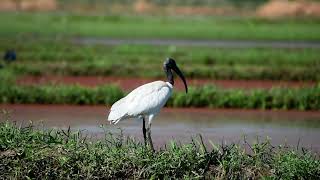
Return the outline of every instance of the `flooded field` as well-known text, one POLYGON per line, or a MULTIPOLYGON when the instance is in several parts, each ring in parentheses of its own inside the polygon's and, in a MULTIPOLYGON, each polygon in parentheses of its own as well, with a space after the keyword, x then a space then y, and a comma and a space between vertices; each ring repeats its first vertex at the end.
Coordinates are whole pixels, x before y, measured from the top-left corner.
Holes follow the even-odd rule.
MULTIPOLYGON (((266 138, 270 138, 273 145, 283 144, 295 147, 306 147, 320 153, 320 112, 280 111, 244 110, 203 109, 173 109, 165 108, 156 118, 153 123, 152 130, 152 134, 154 142, 158 147, 168 143, 171 138, 183 142, 190 142, 190 138, 198 134, 202 134, 206 140, 211 140, 217 144, 226 143, 242 143, 245 135, 250 144, 258 138, 262 140, 266 138)), ((138 139, 142 140, 142 122, 135 120, 121 121, 117 126, 109 125, 106 120, 108 111, 108 107, 100 106, 38 105, 0 105, 0 109, 4 109, 7 113, 1 113, 1 122, 8 118, 13 122, 27 124, 30 120, 40 127, 62 129, 66 129, 70 126, 74 131, 79 129, 95 137, 103 137, 105 131, 119 133, 121 128, 124 134, 136 137, 138 139), (104 125, 104 129, 99 125, 104 125)))

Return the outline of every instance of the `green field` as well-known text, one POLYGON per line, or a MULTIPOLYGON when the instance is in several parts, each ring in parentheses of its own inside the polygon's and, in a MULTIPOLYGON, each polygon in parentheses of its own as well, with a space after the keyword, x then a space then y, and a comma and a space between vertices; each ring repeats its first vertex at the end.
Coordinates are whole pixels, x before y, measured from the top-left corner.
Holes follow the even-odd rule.
POLYGON ((59 36, 65 37, 68 36, 80 36, 118 38, 163 38, 186 39, 242 39, 265 40, 305 40, 316 41, 320 40, 320 25, 319 20, 310 18, 297 19, 267 20, 254 18, 238 17, 186 17, 150 16, 121 16, 117 15, 101 16, 89 16, 69 14, 60 12, 62 13, 0 13, 0 19, 1 23, 0 36, 5 37, 13 37, 29 35, 46 36, 54 37, 59 36))
POLYGON ((55 179, 111 179, 118 178, 141 179, 157 179, 170 178, 199 179, 203 178, 210 179, 252 179, 320 179, 320 162, 316 155, 305 150, 299 151, 284 147, 273 147, 268 140, 252 144, 246 151, 242 146, 235 144, 221 146, 213 144, 209 147, 204 145, 202 138, 194 138, 190 144, 181 145, 180 143, 172 141, 165 147, 153 153, 141 143, 135 140, 118 135, 108 134, 106 129, 106 137, 97 141, 90 140, 79 132, 56 130, 37 130, 31 127, 18 127, 4 121, 0 125, 0 179, 44 179, 49 177, 55 179))
POLYGON ((5 67, 11 70, 17 74, 42 75, 99 75, 141 77, 163 77, 162 64, 166 57, 174 57, 183 71, 188 78, 240 79, 299 80, 311 80, 316 81, 320 79, 319 70, 320 72, 320 55, 317 49, 286 49, 264 48, 221 48, 199 47, 177 46, 158 46, 136 45, 116 45, 112 46, 96 45, 81 45, 73 43, 67 39, 50 39, 36 38, 16 39, 2 38, 0 45, 0 51, 4 51, 9 47, 14 47, 18 54, 18 61, 5 67))
MULTIPOLYGON (((1 75, 0 79, 3 83, 1 90, 1 103, 37 103, 76 104, 111 104, 125 94, 117 88, 106 86, 93 89, 75 86, 44 86, 26 87, 15 85, 14 79, 18 76, 29 75, 84 75, 142 77, 163 77, 162 64, 166 57, 174 57, 187 78, 203 78, 222 79, 314 81, 320 81, 320 55, 318 49, 244 48, 224 48, 177 46, 119 45, 83 45, 73 42, 72 38, 79 36, 116 38, 147 38, 154 37, 158 38, 191 39, 232 39, 273 40, 295 40, 316 41, 320 40, 320 21, 316 19, 291 19, 269 20, 245 17, 187 17, 149 16, 111 16, 88 16, 63 13, 2 13, 0 17, 3 23, 0 33, 0 52, 11 48, 16 49, 18 60, 12 63, 2 63, 1 75), (99 98, 91 94, 100 95, 99 98)), ((246 92, 242 90, 225 90, 212 87, 205 87, 191 90, 188 96, 178 93, 168 102, 168 106, 179 107, 249 108, 319 110, 319 86, 310 88, 294 89, 255 90, 246 92), (208 97, 201 97, 203 93, 208 97)))
POLYGON ((172 57, 177 60, 187 77, 192 78, 239 79, 243 79, 319 81, 320 62, 318 49, 290 49, 268 48, 216 48, 204 47, 170 46, 124 45, 107 46, 99 45, 82 45, 72 42, 72 38, 81 36, 90 37, 121 38, 158 38, 187 39, 227 39, 276 40, 292 40, 315 41, 320 40, 320 20, 307 18, 269 20, 246 17, 188 17, 107 15, 109 16, 78 15, 59 12, 61 13, 1 13, 0 19, 2 23, 0 30, 0 52, 12 48, 17 51, 19 61, 6 67, 17 74, 42 75, 46 74, 55 75, 98 75, 119 76, 162 77, 161 64, 166 57, 172 57))

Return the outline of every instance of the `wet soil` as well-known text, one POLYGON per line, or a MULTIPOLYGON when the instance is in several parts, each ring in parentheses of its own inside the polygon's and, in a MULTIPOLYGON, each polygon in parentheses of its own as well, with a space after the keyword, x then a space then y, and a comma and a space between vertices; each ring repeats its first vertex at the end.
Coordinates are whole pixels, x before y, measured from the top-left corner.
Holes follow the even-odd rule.
POLYGON ((276 41, 242 40, 195 40, 163 39, 122 39, 118 38, 118 39, 105 38, 83 37, 78 37, 73 39, 73 42, 77 44, 82 44, 91 45, 95 44, 106 45, 119 45, 123 44, 146 45, 165 45, 188 46, 204 46, 218 48, 285 48, 289 49, 306 48, 320 48, 320 42, 304 41, 276 41))
MULTIPOLYGON (((143 84, 157 80, 153 78, 141 78, 119 77, 97 76, 25 76, 17 79, 18 84, 26 85, 41 84, 78 84, 83 86, 92 87, 100 85, 116 84, 124 90, 131 90, 143 84)), ((284 81, 258 80, 224 80, 202 79, 188 79, 188 86, 197 86, 197 87, 205 85, 215 85, 219 87, 226 88, 254 89, 258 88, 265 89, 269 89, 275 87, 296 87, 294 88, 303 87, 310 87, 315 85, 315 82, 306 82, 284 81)), ((178 80, 175 88, 181 90, 184 88, 183 84, 178 80)))

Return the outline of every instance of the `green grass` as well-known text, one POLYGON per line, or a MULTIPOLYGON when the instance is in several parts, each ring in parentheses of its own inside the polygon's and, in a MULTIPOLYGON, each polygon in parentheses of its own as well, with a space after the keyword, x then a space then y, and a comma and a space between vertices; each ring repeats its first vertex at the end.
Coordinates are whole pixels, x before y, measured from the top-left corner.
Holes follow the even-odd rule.
POLYGON ((175 107, 200 107, 223 108, 233 108, 256 109, 285 109, 314 110, 320 110, 320 86, 309 88, 294 89, 282 88, 274 88, 270 90, 252 90, 248 91, 235 89, 227 90, 220 89, 213 86, 205 86, 201 88, 191 88, 188 94, 182 93, 176 93, 173 98, 169 99, 168 105, 175 107))
POLYGON ((99 45, 90 46, 73 44, 67 39, 62 40, 46 39, 37 39, 28 38, 23 41, 19 39, 2 38, 0 45, 0 51, 4 51, 10 47, 15 47, 18 54, 18 61, 6 67, 17 74, 42 75, 46 74, 55 75, 97 75, 155 77, 163 77, 163 73, 161 67, 165 57, 174 57, 177 61, 180 67, 189 78, 241 79, 262 79, 285 80, 320 80, 320 75, 316 72, 320 71, 320 64, 319 53, 317 49, 283 49, 263 48, 231 49, 202 47, 160 46, 130 45, 105 46, 99 45))
POLYGON ((305 149, 300 151, 280 146, 275 148, 268 141, 252 144, 246 151, 242 146, 235 144, 218 146, 212 143, 212 147, 206 147, 201 138, 194 139, 188 144, 182 144, 172 141, 166 146, 153 153, 141 143, 128 137, 126 138, 121 135, 106 134, 105 138, 94 141, 88 139, 79 132, 59 130, 38 130, 31 127, 17 127, 7 122, 2 122, 0 126, 0 179, 45 179, 49 177, 55 179, 112 179, 116 178, 143 179, 164 179, 171 178, 198 179, 202 178, 211 179, 305 179, 320 179, 320 162, 317 156, 305 149))
POLYGON ((119 61, 132 64, 139 63, 158 64, 164 60, 160 57, 174 56, 177 57, 179 62, 184 63, 203 65, 234 65, 238 64, 251 65, 259 65, 263 66, 270 65, 279 65, 312 66, 320 64, 319 53, 318 49, 296 49, 262 48, 223 48, 201 47, 175 46, 161 46, 139 45, 82 45, 73 43, 71 39, 50 39, 24 37, 26 38, 0 38, 0 51, 4 51, 9 48, 14 48, 18 54, 19 61, 28 62, 41 61, 39 62, 47 61, 51 62, 56 61, 60 62, 63 61, 80 62, 87 61, 100 61, 107 62, 111 64, 119 61))
MULTIPOLYGON (((172 97, 168 100, 167 106, 174 107, 200 107, 223 108, 235 108, 258 109, 288 109, 311 110, 320 110, 320 86, 319 85, 309 88, 292 89, 288 88, 274 88, 270 90, 239 90, 235 89, 227 90, 217 88, 213 86, 206 86, 199 88, 190 88, 189 93, 179 92, 174 93, 172 97)), ((111 105, 126 94, 118 88, 111 85, 93 88, 87 88, 79 86, 56 85, 38 86, 22 86, 14 85, 14 83, 2 82, 0 88, 0 103, 20 103, 55 104, 104 104, 111 105)))
POLYGON ((310 41, 320 40, 320 25, 318 20, 308 18, 302 19, 268 20, 242 17, 229 17, 225 18, 211 17, 187 17, 145 16, 91 16, 75 15, 63 13, 1 13, 0 19, 1 23, 0 36, 5 37, 11 36, 14 37, 21 35, 29 35, 48 36, 52 37, 59 36, 88 36, 122 38, 163 38, 186 39, 242 39, 265 40, 312 40, 310 41))
POLYGON ((106 104, 111 105, 123 96, 125 94, 117 87, 112 85, 99 87, 95 88, 86 88, 79 86, 58 86, 54 85, 50 86, 39 86, 41 87, 34 86, 26 87, 11 85, 7 83, 0 83, 1 87, 0 89, 1 98, 0 103, 17 103, 50 104, 106 104))

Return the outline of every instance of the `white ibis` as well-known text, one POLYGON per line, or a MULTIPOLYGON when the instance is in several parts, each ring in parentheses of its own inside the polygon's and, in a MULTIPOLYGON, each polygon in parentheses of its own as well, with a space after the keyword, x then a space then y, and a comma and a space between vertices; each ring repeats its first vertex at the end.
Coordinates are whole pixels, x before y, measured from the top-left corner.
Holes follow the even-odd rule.
POLYGON ((161 109, 165 104, 171 95, 173 90, 174 80, 172 71, 175 71, 177 75, 181 78, 184 84, 186 93, 188 92, 187 84, 184 76, 176 64, 175 60, 171 58, 167 58, 163 65, 164 73, 165 71, 168 81, 169 82, 160 81, 156 81, 149 83, 143 85, 135 89, 126 96, 114 103, 111 108, 109 113, 108 120, 112 124, 117 124, 121 120, 132 118, 137 118, 142 119, 143 123, 143 127, 142 127, 145 145, 149 144, 152 150, 154 151, 153 145, 151 137, 151 126, 153 118, 159 113, 161 109), (147 129, 145 123, 145 118, 148 118, 147 129))

